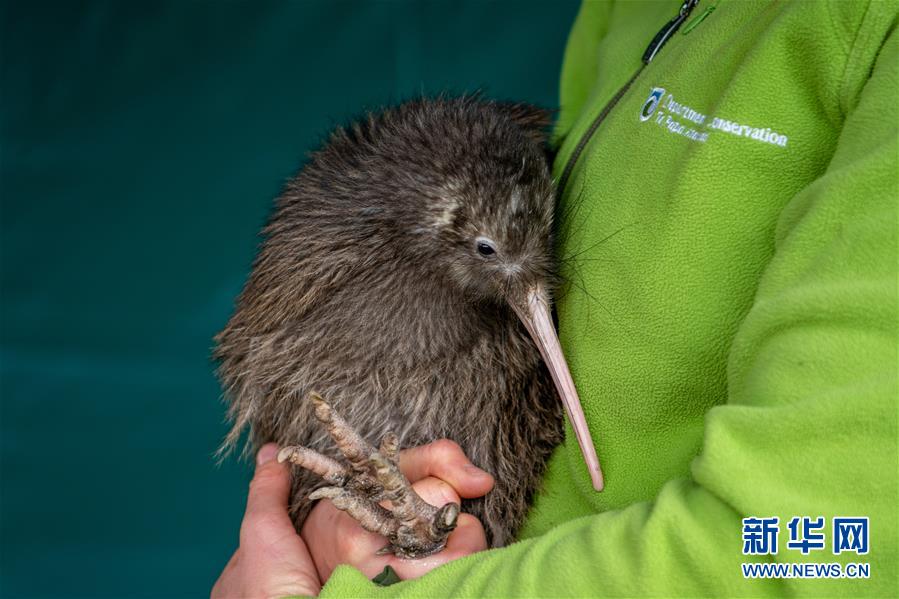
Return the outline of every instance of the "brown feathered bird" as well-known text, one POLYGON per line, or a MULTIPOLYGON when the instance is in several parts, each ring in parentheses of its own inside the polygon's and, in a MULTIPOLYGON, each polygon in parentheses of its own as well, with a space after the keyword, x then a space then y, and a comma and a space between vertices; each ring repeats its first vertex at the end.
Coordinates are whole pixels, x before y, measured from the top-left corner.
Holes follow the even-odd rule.
POLYGON ((281 456, 305 467, 294 469, 291 512, 298 530, 316 498, 327 497, 391 541, 388 549, 409 558, 440 550, 459 509, 435 510, 417 498, 396 469, 396 450, 446 438, 456 441, 474 463, 494 476, 495 488, 483 498, 463 501, 461 508, 482 520, 491 547, 511 542, 524 517, 552 449, 562 440, 561 397, 573 424, 597 489, 602 487, 601 474, 578 400, 550 320, 550 300, 554 279, 552 232, 555 195, 545 151, 548 112, 531 106, 466 97, 413 100, 338 129, 285 188, 265 229, 260 250, 231 320, 217 338, 215 351, 233 425, 223 447, 232 448, 248 426, 252 447, 269 441, 312 449, 288 448, 281 456), (335 455, 335 442, 351 466, 345 466, 320 454, 335 455), (394 514, 376 503, 391 498, 394 514))

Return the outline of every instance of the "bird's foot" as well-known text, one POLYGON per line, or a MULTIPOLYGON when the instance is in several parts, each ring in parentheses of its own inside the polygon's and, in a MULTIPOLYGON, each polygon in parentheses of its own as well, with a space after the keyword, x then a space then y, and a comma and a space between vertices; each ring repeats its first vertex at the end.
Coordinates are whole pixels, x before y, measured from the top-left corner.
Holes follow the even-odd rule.
POLYGON ((450 533, 456 526, 460 508, 457 503, 450 503, 438 508, 427 503, 417 494, 398 466, 399 453, 397 436, 390 432, 383 438, 379 449, 374 448, 358 435, 328 403, 316 393, 311 393, 310 398, 313 403, 316 417, 324 425, 349 465, 344 464, 304 447, 294 446, 282 448, 278 456, 279 462, 289 461, 319 475, 332 486, 318 488, 309 497, 314 500, 328 498, 338 508, 348 513, 366 529, 386 537, 389 542, 378 554, 392 553, 403 558, 418 558, 433 554, 443 549, 450 533), (379 503, 386 500, 390 502, 389 509, 379 503))

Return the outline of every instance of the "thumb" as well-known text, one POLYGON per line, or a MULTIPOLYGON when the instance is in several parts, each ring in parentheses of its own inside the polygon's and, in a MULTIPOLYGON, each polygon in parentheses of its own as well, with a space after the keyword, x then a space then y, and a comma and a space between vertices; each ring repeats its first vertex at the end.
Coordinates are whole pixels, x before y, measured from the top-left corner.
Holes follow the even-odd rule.
POLYGON ((283 537, 286 531, 293 531, 293 526, 288 513, 288 503, 290 488, 290 474, 287 466, 274 459, 278 451, 277 444, 269 443, 262 447, 257 456, 257 467, 250 485, 246 510, 241 529, 241 544, 269 543, 283 537))

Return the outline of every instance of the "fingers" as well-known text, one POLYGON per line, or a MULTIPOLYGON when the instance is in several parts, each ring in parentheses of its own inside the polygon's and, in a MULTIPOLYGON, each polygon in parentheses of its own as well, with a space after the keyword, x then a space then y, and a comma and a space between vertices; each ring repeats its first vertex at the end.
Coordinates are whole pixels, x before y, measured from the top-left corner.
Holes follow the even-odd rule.
POLYGON ((296 532, 288 513, 288 500, 290 488, 289 470, 275 459, 278 450, 275 444, 267 444, 258 453, 256 471, 250 485, 245 515, 240 529, 240 545, 213 588, 212 597, 266 597, 299 595, 316 596, 321 586, 314 564, 306 546, 296 532))
MULTIPOLYGON (((411 579, 419 577, 439 566, 479 551, 487 550, 486 536, 482 525, 477 518, 469 514, 460 514, 456 528, 449 536, 446 547, 438 553, 419 559, 409 560, 392 557, 389 562, 402 580, 411 579)), ((381 571, 379 569, 373 576, 381 571)))
POLYGON ((387 541, 383 536, 366 531, 359 523, 346 513, 336 508, 330 500, 321 500, 315 506, 303 524, 301 536, 310 549, 320 579, 325 582, 339 564, 349 564, 360 570, 369 578, 375 577, 389 562, 389 557, 376 555, 377 551, 384 546, 387 541))
MULTIPOLYGON (((303 537, 312 548, 320 578, 325 581, 338 564, 351 564, 369 578, 381 572, 386 565, 391 565, 403 579, 415 578, 444 563, 487 548, 486 537, 482 525, 475 517, 468 514, 460 514, 456 528, 449 536, 446 548, 434 555, 414 560, 407 560, 392 556, 380 556, 375 554, 387 543, 384 537, 364 530, 358 523, 345 513, 337 510, 329 501, 321 501, 313 510, 303 527, 303 537)), ((449 502, 459 502, 460 498, 445 481, 432 477, 427 477, 413 484, 414 490, 426 501, 436 506, 441 506, 449 502)))
POLYGON ((449 552, 452 559, 487 549, 486 536, 482 524, 475 516, 468 514, 460 514, 456 530, 450 535, 445 551, 449 552))
POLYGON ((493 488, 494 480, 490 474, 471 464, 458 444, 445 438, 432 443, 402 451, 400 455, 400 468, 412 483, 430 476, 438 478, 452 486, 461 497, 472 498, 483 496, 493 488))
POLYGON ((413 484, 413 488, 418 495, 426 502, 436 507, 441 507, 449 503, 455 503, 460 504, 461 500, 460 496, 451 484, 436 477, 430 476, 417 481, 413 484))
MULTIPOLYGON (((371 579, 389 564, 404 578, 416 577, 446 562, 488 548, 482 524, 472 515, 460 514, 456 528, 449 536, 446 548, 437 554, 419 560, 404 560, 394 556, 380 556, 375 554, 388 542, 382 536, 366 531, 349 515, 336 509, 330 500, 321 500, 313 509, 302 528, 302 536, 312 551, 314 562, 321 580, 326 580, 338 564, 351 564, 371 579)), ((494 481, 489 474, 472 465, 458 445, 448 440, 441 440, 430 444, 400 452, 400 469, 413 484, 413 488, 423 500, 439 508, 449 503, 461 503, 461 499, 483 496, 493 487, 494 481)))
POLYGON ((267 544, 275 542, 284 536, 285 532, 292 532, 294 529, 287 511, 290 487, 289 472, 285 464, 279 463, 275 458, 278 452, 277 446, 272 443, 263 446, 257 456, 257 467, 250 485, 246 510, 241 529, 241 545, 257 543, 267 544))
POLYGON ((427 557, 413 560, 407 560, 392 558, 390 564, 402 580, 411 579, 419 577, 439 566, 459 558, 487 549, 486 538, 483 527, 477 518, 469 514, 460 514, 457 526, 448 539, 447 546, 440 552, 427 557))
POLYGON ((238 568, 239 550, 232 555, 213 587, 210 594, 210 599, 224 599, 233 593, 232 582, 236 575, 235 572, 238 568))

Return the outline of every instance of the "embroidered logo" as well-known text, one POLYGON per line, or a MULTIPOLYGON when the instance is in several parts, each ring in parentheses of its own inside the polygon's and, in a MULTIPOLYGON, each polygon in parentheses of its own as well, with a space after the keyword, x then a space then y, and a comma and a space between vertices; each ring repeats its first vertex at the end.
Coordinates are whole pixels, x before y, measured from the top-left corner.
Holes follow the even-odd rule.
POLYGON ((649 96, 644 104, 640 114, 640 120, 645 121, 652 117, 665 92, 664 88, 653 88, 649 96))
POLYGON ((755 127, 717 116, 710 116, 677 101, 671 93, 666 93, 664 88, 654 87, 641 108, 639 116, 641 123, 650 120, 670 133, 682 136, 695 142, 702 143, 706 142, 711 134, 718 131, 764 143, 781 147, 787 147, 789 137, 767 127, 755 127))

